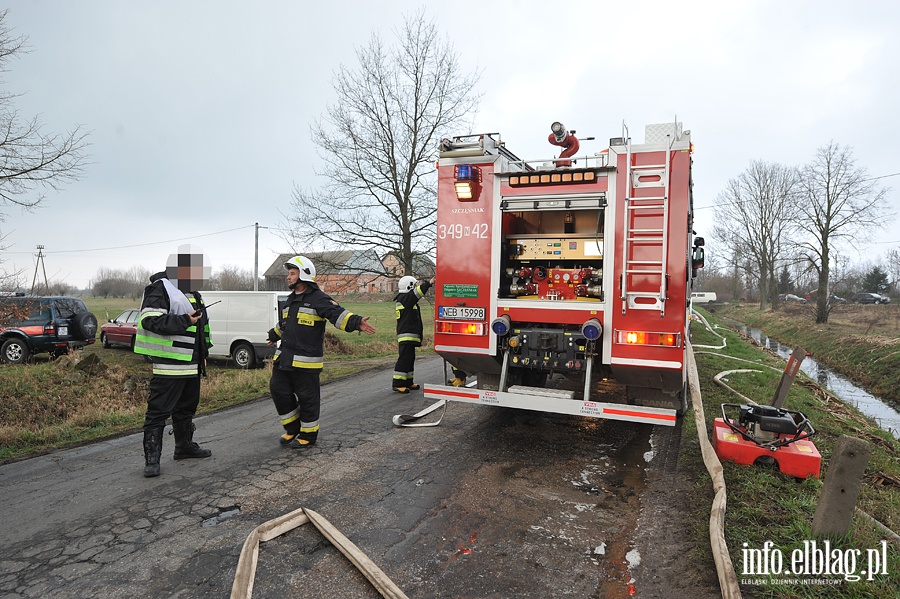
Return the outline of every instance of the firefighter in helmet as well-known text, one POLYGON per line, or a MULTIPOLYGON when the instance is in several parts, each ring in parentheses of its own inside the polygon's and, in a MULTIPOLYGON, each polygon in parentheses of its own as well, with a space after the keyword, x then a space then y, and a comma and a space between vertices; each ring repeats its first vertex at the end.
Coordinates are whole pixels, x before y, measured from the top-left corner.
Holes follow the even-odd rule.
POLYGON ((194 426, 193 421, 200 399, 200 377, 205 374, 206 359, 211 346, 208 320, 202 298, 198 290, 204 287, 209 278, 211 268, 200 249, 190 245, 180 245, 177 253, 169 256, 165 270, 150 276, 151 283, 144 289, 133 352, 150 357, 153 367, 145 418, 143 443, 145 458, 144 477, 159 476, 163 434, 167 419, 170 415, 175 443, 174 460, 210 457, 212 451, 202 448, 193 441, 194 426))
POLYGON ((423 334, 423 324, 419 308, 418 302, 434 284, 434 277, 419 284, 415 277, 407 275, 401 278, 398 284, 398 294, 394 297, 397 322, 396 326, 399 352, 393 375, 392 386, 393 391, 401 393, 408 393, 412 390, 416 390, 421 387, 414 382, 414 365, 416 348, 422 346, 423 334))
POLYGON ((353 314, 345 309, 320 289, 316 283, 316 268, 309 258, 298 254, 285 262, 287 286, 292 291, 282 306, 278 324, 268 332, 268 342, 270 346, 280 341, 280 345, 275 354, 270 390, 273 401, 285 431, 280 440, 281 445, 301 450, 316 444, 319 429, 320 399, 320 376, 324 363, 324 340, 326 321, 330 321, 334 327, 347 332, 359 331, 369 334, 375 334, 375 328, 368 322, 368 318, 353 314))

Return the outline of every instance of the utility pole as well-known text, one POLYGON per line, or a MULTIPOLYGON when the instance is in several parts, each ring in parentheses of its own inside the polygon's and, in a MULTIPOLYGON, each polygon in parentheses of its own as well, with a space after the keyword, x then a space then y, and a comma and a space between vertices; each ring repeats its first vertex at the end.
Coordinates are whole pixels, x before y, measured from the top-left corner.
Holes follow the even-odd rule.
POLYGON ((36 280, 37 282, 38 268, 39 264, 43 273, 44 283, 44 287, 49 294, 49 285, 47 279, 43 253, 44 245, 37 245, 38 252, 33 281, 30 294, 34 295, 36 280))
POLYGON ((260 227, 258 223, 254 223, 255 235, 255 247, 254 270, 253 276, 254 282, 254 291, 259 291, 259 281, 258 272, 259 268, 258 264, 259 254, 258 248, 259 238, 259 228, 268 229, 268 227, 260 227))
POLYGON ((259 226, 258 222, 254 224, 255 230, 255 248, 254 269, 253 273, 254 291, 259 291, 258 276, 258 246, 259 230, 259 226))

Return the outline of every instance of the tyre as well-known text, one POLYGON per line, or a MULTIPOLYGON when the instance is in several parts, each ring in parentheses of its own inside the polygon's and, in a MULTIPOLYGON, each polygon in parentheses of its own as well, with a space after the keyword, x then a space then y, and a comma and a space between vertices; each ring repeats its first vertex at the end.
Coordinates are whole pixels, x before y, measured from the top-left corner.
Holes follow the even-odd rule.
POLYGON ((685 382, 683 390, 676 395, 676 401, 674 406, 676 411, 676 416, 680 417, 686 414, 692 406, 689 382, 685 382))
POLYGON ((96 317, 90 312, 82 312, 75 315, 72 320, 72 323, 75 333, 84 340, 94 339, 96 335, 98 327, 98 322, 96 317))
POLYGON ((26 362, 30 354, 30 350, 27 344, 24 340, 16 338, 11 338, 4 341, 0 350, 0 357, 5 362, 11 364, 21 364, 26 362))
POLYGON ((254 348, 249 343, 241 342, 236 344, 232 351, 232 357, 236 365, 241 368, 251 368, 255 366, 256 362, 256 354, 254 348))
POLYGON ((107 349, 111 347, 111 346, 105 333, 101 333, 100 338, 102 346, 102 347, 107 349))

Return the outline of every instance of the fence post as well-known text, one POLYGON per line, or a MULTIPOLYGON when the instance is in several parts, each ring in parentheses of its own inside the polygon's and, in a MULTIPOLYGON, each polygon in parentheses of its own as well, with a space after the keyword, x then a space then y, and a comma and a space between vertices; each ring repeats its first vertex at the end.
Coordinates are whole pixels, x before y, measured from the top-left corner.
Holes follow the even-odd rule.
POLYGON ((849 530, 864 474, 871 452, 869 442, 842 434, 837 441, 826 475, 821 496, 812 522, 812 533, 816 536, 844 536, 849 530))

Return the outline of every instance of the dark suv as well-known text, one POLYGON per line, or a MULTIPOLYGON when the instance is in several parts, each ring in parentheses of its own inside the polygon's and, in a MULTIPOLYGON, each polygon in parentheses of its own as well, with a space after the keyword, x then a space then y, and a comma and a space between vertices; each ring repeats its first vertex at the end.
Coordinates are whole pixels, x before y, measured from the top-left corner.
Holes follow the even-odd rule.
POLYGON ((71 297, 0 297, 0 360, 12 364, 26 363, 31 354, 48 352, 55 356, 67 353, 70 347, 75 348, 94 343, 98 324, 96 317, 88 310, 82 299, 71 297))
POLYGON ((890 302, 890 298, 876 293, 859 293, 853 296, 853 302, 861 304, 886 304, 890 302))

